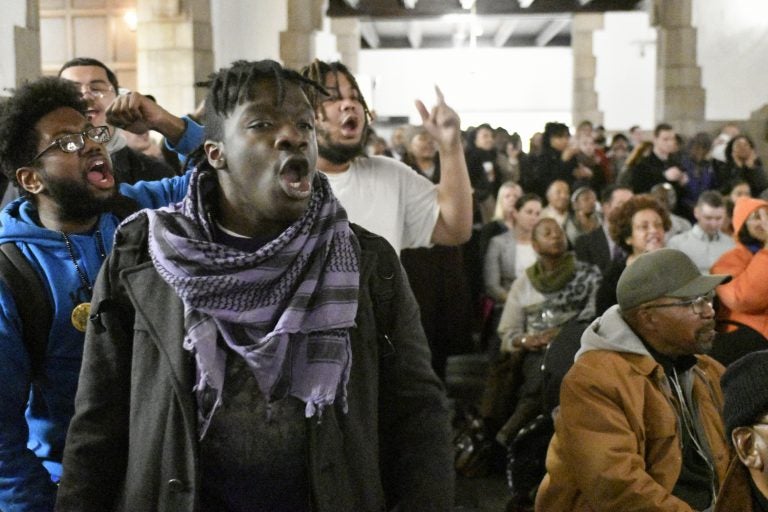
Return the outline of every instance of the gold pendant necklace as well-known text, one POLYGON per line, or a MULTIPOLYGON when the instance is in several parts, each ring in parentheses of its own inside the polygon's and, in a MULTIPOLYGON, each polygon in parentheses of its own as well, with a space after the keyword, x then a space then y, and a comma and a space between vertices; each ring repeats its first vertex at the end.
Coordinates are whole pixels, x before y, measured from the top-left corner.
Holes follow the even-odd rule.
MULTIPOLYGON (((79 332, 85 332, 90 315, 91 303, 88 301, 77 304, 74 307, 71 314, 71 323, 79 332)), ((87 290, 89 300, 93 291, 92 283, 88 280, 87 276, 77 262, 73 249, 72 243, 67 233, 61 232, 71 260, 73 263, 83 287, 87 290)), ((106 251, 105 251, 100 231, 96 229, 95 236, 102 262, 106 257, 106 251)))
POLYGON ((81 332, 85 332, 87 325, 87 321, 90 315, 91 306, 90 302, 84 302, 75 306, 71 314, 71 320, 72 324, 77 330, 81 332))

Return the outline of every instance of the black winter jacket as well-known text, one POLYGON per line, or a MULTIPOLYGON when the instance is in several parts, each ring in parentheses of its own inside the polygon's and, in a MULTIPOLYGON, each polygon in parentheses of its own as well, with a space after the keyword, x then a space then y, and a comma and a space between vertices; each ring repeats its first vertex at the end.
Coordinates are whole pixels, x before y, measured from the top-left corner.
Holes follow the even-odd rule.
MULTIPOLYGON (((69 431, 64 457, 64 471, 58 496, 57 511, 149 511, 194 512, 199 502, 198 444, 196 405, 193 392, 195 365, 190 353, 183 348, 183 303, 158 275, 147 254, 147 219, 142 214, 119 229, 113 249, 96 284, 74 416, 69 431)), ((406 511, 451 511, 453 499, 453 473, 449 417, 443 387, 430 367, 430 353, 420 324, 418 310, 394 250, 382 238, 354 226, 362 251, 357 327, 351 331, 352 367, 348 390, 349 413, 344 414, 339 403, 324 411, 321 422, 308 418, 309 445, 307 458, 314 510, 325 512, 401 510, 406 511), (380 309, 378 317, 374 312, 374 300, 380 309)))

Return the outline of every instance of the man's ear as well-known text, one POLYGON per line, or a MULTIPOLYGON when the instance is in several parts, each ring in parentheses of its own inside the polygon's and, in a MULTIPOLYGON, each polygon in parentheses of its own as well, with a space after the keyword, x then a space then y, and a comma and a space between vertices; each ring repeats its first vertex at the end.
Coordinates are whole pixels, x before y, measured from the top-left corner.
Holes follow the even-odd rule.
POLYGON ((746 467, 762 470, 765 464, 759 452, 756 448, 757 443, 765 442, 758 436, 757 436, 752 428, 742 426, 734 429, 732 433, 732 441, 737 455, 741 461, 746 467))
POLYGON ((209 163, 213 168, 218 170, 221 169, 226 168, 226 159, 223 144, 223 142, 218 141, 206 140, 204 144, 204 149, 209 163))
POLYGON ((30 166, 26 166, 17 169, 15 175, 20 187, 30 193, 34 195, 41 193, 45 188, 43 181, 40 174, 42 172, 38 169, 30 166))
POLYGON ((653 314, 651 309, 648 309, 640 307, 637 311, 636 314, 637 321, 641 323, 646 328, 652 329, 656 330, 655 322, 655 318, 653 314))

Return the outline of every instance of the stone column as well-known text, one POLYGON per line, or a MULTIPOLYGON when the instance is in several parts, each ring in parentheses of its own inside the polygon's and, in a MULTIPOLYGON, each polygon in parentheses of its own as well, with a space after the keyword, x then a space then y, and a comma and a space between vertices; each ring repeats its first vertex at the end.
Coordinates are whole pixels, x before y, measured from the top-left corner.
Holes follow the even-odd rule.
POLYGON ((595 80, 597 65, 597 60, 593 51, 593 41, 594 31, 604 28, 604 16, 600 13, 581 13, 573 15, 571 44, 573 55, 574 68, 573 101, 572 110, 573 116, 572 123, 577 124, 587 119, 596 125, 603 124, 604 113, 598 109, 598 94, 595 89, 595 80))
POLYGON ((692 0, 677 0, 673 1, 655 0, 652 22, 658 29, 657 54, 656 121, 669 123, 681 134, 692 135, 699 129, 705 118, 706 95, 705 90, 701 85, 701 70, 697 63, 697 31, 692 25, 692 0))
POLYGON ((340 55, 340 59, 350 70, 353 74, 358 72, 358 59, 360 48, 360 21, 356 18, 335 18, 331 20, 331 31, 336 37, 336 45, 340 55))
POLYGON ((745 122, 745 130, 751 137, 755 144, 757 153, 763 162, 768 161, 768 104, 765 104, 764 106, 752 112, 749 119, 745 122))
POLYGON ((317 34, 323 29, 323 21, 326 4, 325 0, 288 0, 288 20, 287 29, 280 33, 280 57, 284 66, 298 70, 308 64, 317 56, 316 39, 317 34))
POLYGON ((25 80, 31 80, 41 76, 41 56, 39 4, 37 0, 26 0, 26 27, 20 27, 18 26, 14 27, 14 45, 16 56, 16 86, 20 86, 25 80))
POLYGON ((11 42, 0 49, 3 64, 0 68, 0 90, 9 90, 20 86, 24 81, 38 78, 41 74, 41 57, 39 4, 37 0, 14 0, 3 5, 4 16, 0 22, 0 35, 6 41, 11 42))
POLYGON ((195 82, 205 80, 213 70, 213 56, 210 5, 208 0, 137 0, 138 27, 137 32, 138 85, 140 92, 153 94, 161 105, 171 112, 178 115, 192 112, 205 95, 205 90, 194 86, 195 82))

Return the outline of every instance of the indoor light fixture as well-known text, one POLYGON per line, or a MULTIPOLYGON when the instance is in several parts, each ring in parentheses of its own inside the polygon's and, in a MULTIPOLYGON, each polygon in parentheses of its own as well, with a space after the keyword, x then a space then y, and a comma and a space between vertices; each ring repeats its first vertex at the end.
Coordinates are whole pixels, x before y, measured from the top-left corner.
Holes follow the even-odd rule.
POLYGON ((135 32, 137 28, 137 24, 138 22, 137 18, 137 14, 135 10, 129 10, 124 13, 123 19, 130 31, 135 32))

